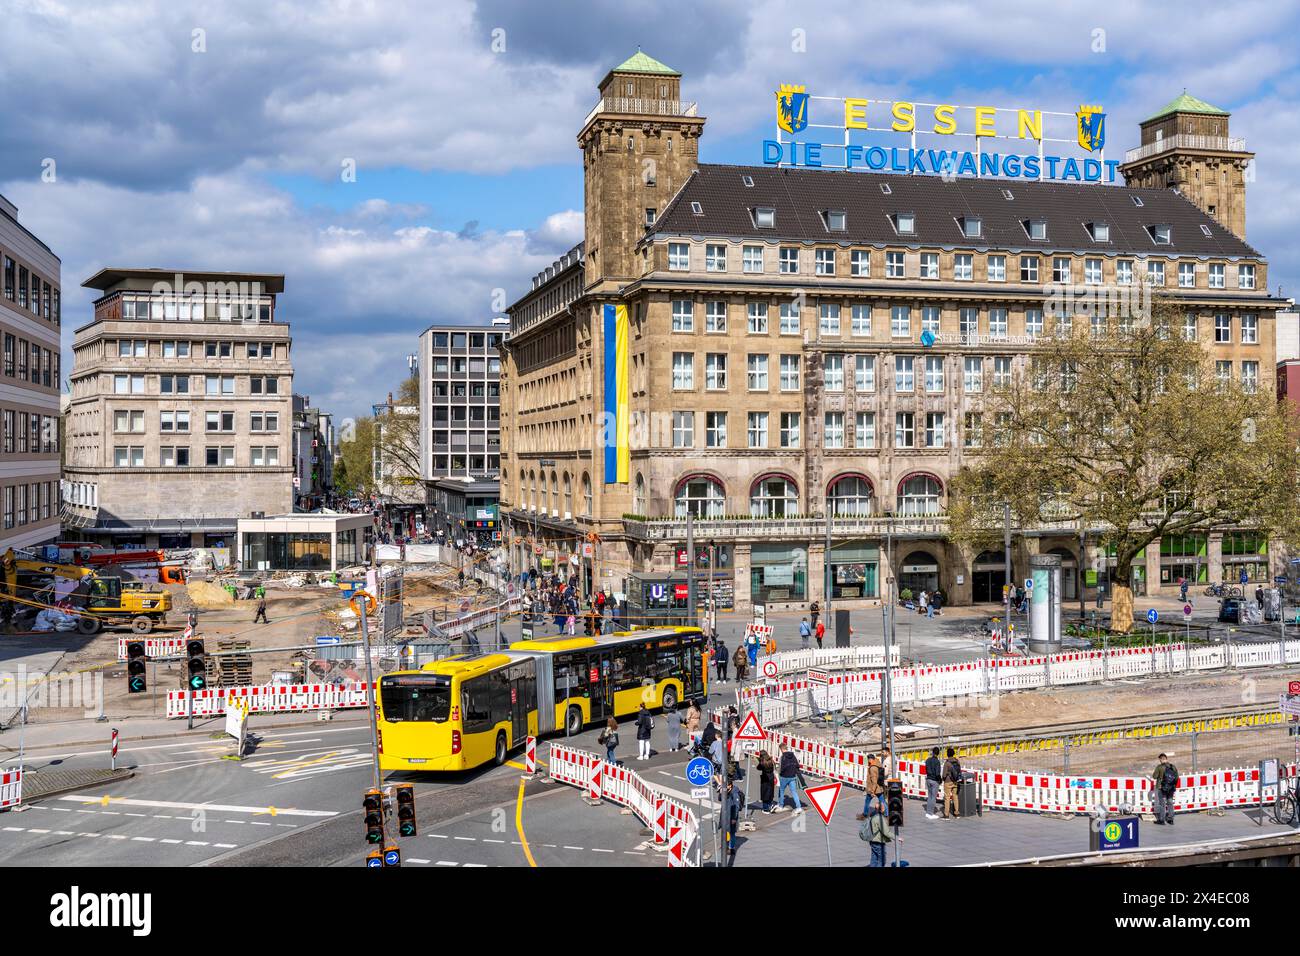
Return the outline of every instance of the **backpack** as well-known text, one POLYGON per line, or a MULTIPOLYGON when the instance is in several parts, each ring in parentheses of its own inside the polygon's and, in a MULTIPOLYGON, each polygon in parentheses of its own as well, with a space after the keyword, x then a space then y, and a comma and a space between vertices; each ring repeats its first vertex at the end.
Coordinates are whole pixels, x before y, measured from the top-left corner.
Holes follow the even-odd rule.
POLYGON ((1178 772, 1176 767, 1171 763, 1166 763, 1161 774, 1160 784, 1161 792, 1166 795, 1172 794, 1177 790, 1178 776, 1178 772))
POLYGON ((951 782, 958 783, 962 781, 962 772, 959 761, 954 757, 948 759, 948 765, 946 769, 948 774, 945 778, 951 782))

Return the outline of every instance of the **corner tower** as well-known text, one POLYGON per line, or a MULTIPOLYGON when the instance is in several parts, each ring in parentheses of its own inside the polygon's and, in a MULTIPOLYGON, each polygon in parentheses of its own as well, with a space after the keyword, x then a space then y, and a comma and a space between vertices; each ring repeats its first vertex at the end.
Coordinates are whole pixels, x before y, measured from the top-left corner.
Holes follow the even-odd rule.
POLYGON ((576 140, 583 151, 584 174, 586 282, 589 289, 609 280, 621 284, 641 273, 634 259, 634 245, 698 165, 698 140, 706 120, 698 116, 696 104, 680 100, 681 74, 639 51, 607 74, 599 85, 600 100, 588 115, 576 140))
POLYGON ((1255 155, 1246 149, 1244 139, 1229 137, 1229 113, 1184 93, 1141 123, 1141 145, 1127 152, 1124 164, 1119 168, 1129 187, 1175 188, 1184 196, 1240 238, 1245 239, 1245 195, 1246 169, 1255 155))

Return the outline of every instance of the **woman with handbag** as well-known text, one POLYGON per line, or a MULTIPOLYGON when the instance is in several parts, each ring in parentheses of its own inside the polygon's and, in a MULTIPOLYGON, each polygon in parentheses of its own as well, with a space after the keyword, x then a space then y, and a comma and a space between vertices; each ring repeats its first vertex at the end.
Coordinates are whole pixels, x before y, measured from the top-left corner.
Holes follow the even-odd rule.
POLYGON ((598 738, 597 742, 606 747, 606 760, 610 763, 616 763, 615 750, 619 742, 618 723, 612 715, 607 721, 605 729, 598 738))
POLYGON ((772 757, 766 750, 761 750, 758 756, 758 768, 760 772, 760 799, 764 813, 771 813, 775 800, 776 765, 772 757))

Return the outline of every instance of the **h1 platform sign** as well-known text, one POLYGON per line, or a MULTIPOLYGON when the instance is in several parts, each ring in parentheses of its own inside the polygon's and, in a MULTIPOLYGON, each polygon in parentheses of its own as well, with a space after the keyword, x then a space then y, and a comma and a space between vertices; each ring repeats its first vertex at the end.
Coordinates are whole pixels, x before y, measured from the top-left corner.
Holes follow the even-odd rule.
POLYGON ((1108 818, 1097 822, 1090 828, 1090 850, 1095 851, 1105 851, 1137 848, 1139 844, 1139 817, 1135 816, 1108 818))

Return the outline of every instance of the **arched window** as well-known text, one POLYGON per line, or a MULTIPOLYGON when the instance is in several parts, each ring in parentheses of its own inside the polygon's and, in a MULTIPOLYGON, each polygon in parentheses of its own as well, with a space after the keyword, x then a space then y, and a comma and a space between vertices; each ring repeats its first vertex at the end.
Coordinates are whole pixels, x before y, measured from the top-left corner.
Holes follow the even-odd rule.
POLYGON ((851 474, 836 478, 827 491, 832 514, 836 516, 864 516, 873 514, 875 509, 874 490, 869 480, 860 475, 851 474))
POLYGON ((570 519, 573 515, 573 500, 571 482, 569 473, 565 472, 563 476, 563 493, 564 519, 570 519))
POLYGON ((799 509, 798 500, 798 488, 792 479, 782 475, 771 475, 761 477, 751 486, 750 501, 751 516, 756 517, 782 517, 797 514, 799 509))
POLYGON ((529 471, 529 505, 531 510, 536 511, 538 506, 538 488, 536 471, 529 471))
POLYGON ((692 475, 679 482, 675 496, 675 516, 684 517, 689 514, 701 518, 722 518, 725 507, 725 491, 720 482, 708 475, 692 475))
POLYGON ((527 509, 529 502, 528 495, 527 474, 521 467, 519 478, 518 492, 516 500, 520 508, 527 509))
POLYGON ((919 474, 907 478, 899 485, 898 500, 898 511, 904 515, 932 515, 941 513, 940 500, 942 489, 940 482, 931 475, 919 474))
POLYGON ((581 480, 583 499, 584 515, 591 516, 593 512, 593 501, 591 481, 588 474, 584 472, 581 480))
POLYGON ((638 515, 646 515, 646 493, 645 482, 642 474, 638 472, 635 477, 633 503, 633 512, 638 515))
POLYGON ((553 470, 550 477, 550 489, 549 508, 552 516, 557 516, 559 507, 559 495, 560 491, 557 473, 553 470))

